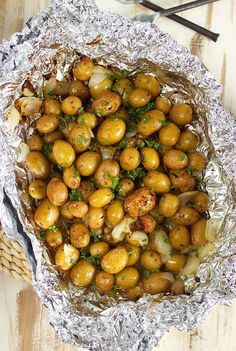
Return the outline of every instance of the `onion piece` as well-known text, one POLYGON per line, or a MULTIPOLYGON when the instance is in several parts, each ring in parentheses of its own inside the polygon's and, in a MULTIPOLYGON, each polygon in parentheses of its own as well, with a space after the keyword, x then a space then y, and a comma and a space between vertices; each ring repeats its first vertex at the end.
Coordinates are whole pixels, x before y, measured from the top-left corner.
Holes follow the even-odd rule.
POLYGON ((198 257, 194 256, 190 257, 188 257, 187 260, 185 267, 183 268, 181 273, 184 275, 191 275, 197 272, 198 268, 200 264, 200 259, 198 257))
POLYGON ((198 258, 199 258, 201 262, 206 258, 211 251, 213 251, 214 247, 213 243, 209 242, 207 243, 203 246, 198 249, 198 258))
POLYGON ((171 250, 172 248, 169 242, 169 239, 165 231, 163 230, 157 230, 152 234, 150 243, 150 247, 154 250, 159 251, 157 252, 163 255, 169 255, 171 254, 171 250))
POLYGON ((181 206, 184 206, 193 199, 193 197, 199 192, 195 191, 188 191, 190 192, 185 192, 181 194, 178 196, 180 203, 181 206))
POLYGON ((97 85, 103 81, 104 80, 111 77, 112 73, 110 70, 102 66, 96 65, 93 70, 92 73, 92 75, 89 81, 89 87, 93 87, 97 85))
POLYGON ((114 227, 111 233, 112 238, 117 242, 119 242, 123 240, 126 234, 132 233, 131 232, 130 226, 134 221, 134 219, 130 217, 124 217, 123 220, 114 227))
POLYGON ((185 288, 183 279, 180 278, 176 278, 175 282, 174 283, 171 287, 171 293, 174 295, 179 295, 184 293, 185 288))
POLYGON ((205 235, 206 239, 211 242, 214 242, 216 237, 216 235, 219 231, 220 227, 220 221, 218 219, 212 218, 208 220, 207 220, 206 224, 205 235))
POLYGON ((116 149, 113 147, 108 147, 104 146, 106 147, 100 147, 100 151, 102 155, 102 160, 111 159, 113 159, 116 149))
POLYGON ((175 280, 173 273, 169 272, 162 272, 161 275, 161 277, 168 280, 173 284, 175 280))
POLYGON ((12 130, 13 130, 18 126, 21 119, 21 115, 19 111, 13 106, 12 106, 9 112, 6 117, 6 121, 11 129, 12 130))
POLYGON ((17 153, 17 162, 23 162, 27 159, 26 158, 30 151, 29 146, 25 143, 21 143, 18 148, 17 153))
POLYGON ((134 231, 129 237, 132 241, 136 242, 138 245, 143 246, 147 245, 149 240, 147 234, 145 232, 141 231, 134 231))
POLYGON ((20 108, 22 115, 27 116, 33 115, 34 114, 39 113, 40 109, 42 105, 42 101, 39 99, 35 97, 22 97, 17 102, 20 108))

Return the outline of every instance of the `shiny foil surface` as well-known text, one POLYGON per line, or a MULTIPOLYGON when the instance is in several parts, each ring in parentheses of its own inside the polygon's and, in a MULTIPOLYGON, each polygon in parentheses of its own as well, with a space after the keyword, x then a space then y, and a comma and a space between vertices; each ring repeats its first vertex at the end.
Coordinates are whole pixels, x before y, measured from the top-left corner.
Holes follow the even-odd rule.
POLYGON ((199 60, 167 34, 163 33, 153 24, 134 22, 115 14, 105 14, 100 12, 92 1, 84 0, 55 0, 52 6, 29 20, 21 33, 17 33, 0 46, 0 136, 1 160, 0 175, 1 188, 0 214, 2 225, 9 237, 20 242, 24 248, 32 268, 34 285, 42 301, 49 310, 51 323, 60 337, 66 342, 87 348, 91 350, 124 351, 151 350, 170 327, 174 326, 181 330, 187 330, 195 327, 216 303, 229 303, 236 294, 236 245, 234 187, 236 126, 234 119, 222 106, 220 98, 221 90, 220 86, 199 60), (30 176, 23 162, 19 162, 19 150, 32 131, 31 123, 20 123, 13 132, 5 118, 14 101, 20 96, 22 84, 26 78, 30 79, 39 94, 42 90, 44 75, 52 72, 56 74, 58 80, 66 79, 74 61, 79 59, 80 55, 87 55, 102 63, 137 72, 142 71, 155 73, 163 87, 162 92, 174 102, 187 102, 192 104, 196 117, 194 126, 202 138, 201 150, 208 159, 208 164, 204 177, 206 188, 211 199, 211 205, 209 213, 217 234, 214 250, 200 266, 196 277, 186 279, 187 294, 176 297, 170 296, 144 296, 138 302, 126 301, 118 292, 111 297, 101 295, 92 288, 86 289, 77 289, 65 278, 61 276, 52 261, 48 250, 37 237, 38 230, 34 224, 32 202, 27 191, 30 176))

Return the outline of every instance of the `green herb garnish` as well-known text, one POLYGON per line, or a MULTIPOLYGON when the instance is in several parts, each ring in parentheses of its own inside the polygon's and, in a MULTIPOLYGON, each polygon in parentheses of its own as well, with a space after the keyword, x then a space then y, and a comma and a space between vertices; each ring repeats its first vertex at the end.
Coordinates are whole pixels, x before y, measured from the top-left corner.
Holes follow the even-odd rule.
POLYGON ((97 149, 97 144, 95 138, 94 140, 90 145, 88 148, 89 151, 96 151, 97 149))
POLYGON ((95 265, 99 268, 100 268, 100 257, 98 256, 91 256, 88 249, 87 248, 84 248, 80 249, 80 257, 85 260, 95 265))
MULTIPOLYGON (((132 119, 136 122, 140 121, 144 116, 146 113, 155 108, 155 102, 151 101, 153 102, 149 102, 146 106, 139 108, 135 108, 131 106, 126 104, 125 107, 126 108, 129 115, 131 119, 132 119)), ((145 116, 145 118, 149 118, 149 116, 145 116)))
POLYGON ((170 123, 168 120, 163 120, 161 123, 162 126, 165 127, 170 123))
POLYGON ((104 110, 99 108, 96 108, 95 111, 95 115, 96 113, 99 117, 103 116, 104 112, 104 110))
POLYGON ((164 235, 163 235, 162 239, 163 237, 163 242, 166 243, 170 243, 170 241, 168 237, 164 235))
POLYGON ((134 170, 128 171, 124 173, 125 178, 126 178, 130 179, 134 181, 138 178, 139 179, 145 176, 146 174, 145 170, 143 168, 139 167, 135 169, 134 170))
POLYGON ((178 251, 178 250, 172 247, 170 253, 171 255, 177 253, 178 251))
POLYGON ((119 143, 119 144, 117 148, 118 150, 125 149, 128 145, 128 141, 124 139, 119 143))
POLYGON ((119 180, 120 180, 118 176, 112 178, 112 183, 111 188, 112 192, 115 192, 116 191, 118 186, 119 186, 119 180))
POLYGON ((100 241, 102 237, 102 234, 99 232, 95 230, 91 230, 89 233, 91 237, 92 235, 94 242, 100 241))
POLYGON ((53 96, 55 94, 51 91, 50 91, 48 92, 47 93, 48 96, 53 96))
POLYGON ((160 148, 160 144, 158 143, 154 140, 149 140, 145 139, 144 141, 147 146, 156 149, 154 150, 159 150, 160 148))
POLYGON ((42 230, 40 233, 40 238, 41 240, 45 240, 46 238, 46 230, 42 230))
POLYGON ((182 151, 179 156, 179 160, 182 161, 184 161, 186 157, 186 156, 182 151))
POLYGON ((68 115, 64 115, 64 118, 66 122, 76 121, 74 120, 76 120, 76 116, 68 115))
POLYGON ((84 108, 82 107, 80 107, 77 112, 77 113, 75 114, 80 115, 84 113, 84 108))
POLYGON ((77 190, 73 189, 73 191, 72 189, 69 195, 69 199, 72 201, 82 201, 83 199, 81 192, 77 190))
POLYGON ((129 248, 128 251, 128 257, 131 257, 133 253, 133 249, 131 248, 129 248))
POLYGON ((44 155, 49 156, 49 155, 52 151, 52 149, 53 145, 50 143, 46 143, 43 147, 43 151, 44 155))
POLYGON ((56 225, 55 224, 51 226, 48 228, 48 231, 52 232, 56 232, 58 229, 56 225))
POLYGON ((76 264, 77 261, 74 259, 70 259, 70 264, 72 265, 76 264))
POLYGON ((186 171, 188 174, 188 175, 192 176, 193 172, 193 168, 190 166, 189 165, 186 169, 186 171))
POLYGON ((125 78, 127 78, 129 76, 130 72, 128 70, 124 69, 122 70, 121 71, 121 75, 125 78))

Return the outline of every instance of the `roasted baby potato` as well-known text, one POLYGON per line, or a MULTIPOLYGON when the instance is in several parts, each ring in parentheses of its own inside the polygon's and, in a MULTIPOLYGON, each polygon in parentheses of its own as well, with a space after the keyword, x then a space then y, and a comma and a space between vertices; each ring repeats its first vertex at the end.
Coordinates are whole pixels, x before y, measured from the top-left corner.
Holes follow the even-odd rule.
POLYGON ((154 170, 158 168, 160 163, 160 158, 158 153, 154 148, 148 147, 144 147, 141 151, 141 155, 142 163, 145 169, 150 170, 154 170))
POLYGON ((58 219, 59 215, 59 211, 57 206, 53 205, 47 198, 43 200, 37 208, 34 216, 36 223, 43 229, 47 229, 51 226, 55 224, 55 223, 58 219))
POLYGON ((130 171, 128 170, 133 170, 139 166, 141 160, 139 152, 136 148, 132 148, 131 147, 124 149, 121 154, 119 159, 121 167, 125 170, 130 171))
POLYGON ((90 58, 84 57, 76 64, 73 70, 73 74, 77 80, 84 81, 89 80, 92 75, 92 74, 94 67, 94 63, 90 58))
POLYGON ((81 179, 80 175, 77 170, 74 166, 73 164, 69 167, 67 167, 63 169, 63 178, 65 185, 71 189, 77 189, 80 185, 81 179))
POLYGON ((97 123, 97 118, 95 114, 87 112, 85 112, 78 117, 77 121, 79 125, 83 125, 87 126, 87 127, 92 129, 96 127, 97 123))
POLYGON ((190 130, 186 130, 182 132, 181 133, 179 139, 176 145, 176 148, 181 150, 186 151, 193 150, 197 148, 199 144, 200 140, 198 135, 194 133, 190 130))
POLYGON ((92 244, 91 245, 89 249, 91 256, 100 257, 104 256, 110 249, 110 247, 108 243, 104 241, 98 241, 100 242, 95 242, 92 244))
POLYGON ((180 130, 174 123, 170 122, 168 123, 160 129, 159 134, 159 140, 162 145, 169 146, 174 146, 177 142, 179 138, 180 134, 180 130))
POLYGON ((89 88, 82 82, 78 80, 75 80, 70 82, 68 88, 68 92, 69 96, 76 96, 80 98, 83 102, 87 100, 89 100, 88 99, 90 95, 89 88))
POLYGON ((97 288, 101 290, 101 291, 105 293, 110 291, 113 288, 115 280, 113 275, 107 272, 101 271, 97 273, 95 277, 95 284, 97 288))
POLYGON ((174 149, 170 149, 165 152, 163 159, 163 161, 166 167, 170 169, 181 169, 185 168, 188 164, 188 158, 186 154, 180 150, 174 149))
POLYGON ((36 179, 44 179, 48 178, 50 171, 50 165, 48 161, 44 155, 41 152, 37 151, 32 151, 27 155, 26 160, 26 164, 28 168, 33 175, 36 179))
POLYGON ((197 211, 191 207, 185 206, 181 206, 173 217, 171 217, 172 221, 177 224, 187 225, 191 225, 196 222, 199 218, 199 215, 197 211))
POLYGON ((91 142, 91 136, 90 129, 85 125, 75 125, 71 130, 69 133, 69 140, 76 152, 82 152, 87 150, 91 142))
POLYGON ((79 172, 80 175, 83 176, 89 176, 93 175, 96 171, 101 161, 101 156, 99 153, 91 151, 87 151, 82 154, 79 157, 76 162, 76 167, 79 172))
POLYGON ((37 134, 33 134, 28 140, 27 143, 31 151, 42 151, 44 144, 43 138, 41 137, 37 134))
POLYGON ((98 129, 96 137, 97 137, 97 140, 100 145, 105 146, 112 145, 117 143, 122 139, 124 135, 126 130, 126 126, 124 121, 120 119, 116 118, 114 120, 112 119, 105 119, 102 123, 98 129))
POLYGON ((143 182, 145 186, 149 188, 154 190, 157 193, 165 193, 170 191, 171 185, 169 177, 165 174, 164 173, 153 170, 154 171, 149 171, 147 175, 143 178, 143 182))
POLYGON ((126 265, 127 266, 131 266, 135 264, 139 261, 140 255, 140 248, 136 246, 129 243, 124 243, 124 245, 123 245, 127 251, 128 255, 128 261, 126 265))
POLYGON ((77 248, 82 248, 87 247, 90 241, 90 237, 88 228, 82 223, 74 223, 70 228, 70 239, 73 246, 77 248))
POLYGON ((132 81, 126 78, 121 79, 117 80, 113 87, 113 90, 120 95, 124 103, 127 103, 129 98, 129 96, 134 89, 134 85, 133 85, 132 81))
POLYGON ((190 230, 191 238, 191 240, 192 244, 199 247, 199 246, 203 246, 206 242, 206 237, 205 233, 206 229, 206 219, 202 218, 193 223, 190 230))
POLYGON ((100 117, 104 117, 112 114, 116 112, 119 108, 121 104, 121 100, 119 95, 113 92, 107 92, 105 93, 93 102, 92 107, 92 108, 97 116, 98 115, 100 117))
POLYGON ((100 229, 103 225, 105 221, 105 210, 102 208, 89 207, 88 211, 85 217, 85 222, 89 227, 91 230, 95 230, 100 229))
POLYGON ((58 229, 54 230, 47 230, 46 233, 46 237, 45 239, 48 245, 52 248, 56 248, 62 244, 63 242, 63 236, 62 232, 58 229))
POLYGON ((169 175, 172 187, 176 190, 182 193, 183 192, 187 192, 193 190, 195 186, 195 181, 193 177, 184 169, 182 170, 170 170, 170 171, 169 175))
POLYGON ((160 268, 162 264, 162 260, 160 255, 156 252, 152 250, 144 250, 142 254, 141 255, 140 259, 142 266, 146 268, 146 269, 153 270, 158 269, 160 268))
POLYGON ((40 200, 44 199, 47 195, 47 186, 46 182, 45 182, 41 180, 36 180, 32 182, 31 182, 29 186, 29 194, 35 199, 40 200))
POLYGON ((118 288, 122 288, 125 289, 134 287, 138 284, 140 275, 137 269, 133 267, 127 267, 122 270, 115 275, 115 283, 118 288))
POLYGON ((172 107, 170 111, 170 119, 176 124, 180 126, 183 126, 192 122, 193 118, 193 111, 191 106, 187 104, 181 103, 179 103, 172 107))
POLYGON ((164 113, 159 110, 152 110, 148 112, 142 118, 139 122, 138 121, 137 128, 139 133, 146 137, 160 130, 163 124, 165 123, 166 119, 164 113))
POLYGON ((170 231, 169 235, 169 239, 172 246, 174 248, 177 250, 182 250, 190 245, 190 237, 189 232, 186 226, 182 225, 177 225, 170 231))
POLYGON ((156 78, 150 75, 140 73, 136 78, 134 83, 136 88, 140 89, 144 89, 148 91, 151 95, 153 99, 154 98, 158 95, 160 94, 160 90, 161 90, 160 86, 156 78))
POLYGON ((88 199, 90 206, 97 208, 101 208, 110 203, 113 198, 113 194, 110 188, 102 188, 97 190, 89 196, 89 199, 88 199))
POLYGON ((125 268, 125 267, 128 262, 128 254, 125 248, 120 246, 115 248, 111 250, 102 257, 101 262, 101 266, 104 271, 113 274, 115 274, 121 271, 125 268))
POLYGON ((97 169, 97 170, 94 177, 96 185, 99 187, 111 187, 113 183, 114 179, 115 179, 119 176, 120 170, 119 164, 115 160, 109 159, 102 161, 97 169))
POLYGON ((115 226, 121 221, 124 216, 124 213, 123 204, 121 200, 115 199, 117 200, 114 200, 108 205, 106 213, 106 223, 111 226, 115 226))
POLYGON ((150 233, 154 231, 156 226, 156 220, 149 214, 145 214, 147 215, 143 215, 137 219, 136 225, 138 230, 144 231, 146 233, 150 233))
POLYGON ((71 280, 73 284, 79 287, 86 286, 90 285, 94 278, 96 273, 96 266, 91 263, 85 260, 79 260, 74 266, 71 270, 70 275, 71 280))
POLYGON ((172 217, 177 211, 179 207, 180 203, 178 196, 175 195, 170 193, 166 193, 161 196, 159 203, 159 213, 161 216, 168 217, 172 217))
POLYGON ((54 178, 48 183, 47 188, 47 196, 53 205, 58 206, 62 206, 67 201, 68 197, 68 190, 64 182, 61 180, 57 178, 54 178))
POLYGON ((67 243, 65 243, 58 247, 55 256, 55 262, 57 266, 61 269, 65 271, 69 270, 78 260, 80 255, 79 250, 72 245, 67 243))
POLYGON ((136 190, 132 193, 126 196, 126 197, 124 201, 124 207, 126 212, 132 217, 138 217, 147 213, 154 207, 156 202, 156 198, 155 194, 152 190, 143 187, 136 190))
POLYGON ((123 178, 125 179, 121 179, 119 183, 118 190, 118 195, 122 197, 124 197, 133 191, 135 186, 133 181, 129 179, 123 178))
POLYGON ((165 114, 168 114, 171 108, 171 103, 169 99, 164 96, 160 96, 159 98, 158 96, 155 102, 156 106, 156 110, 157 109, 161 111, 165 114))
POLYGON ((53 153, 55 160, 59 166, 63 167, 64 168, 71 166, 75 159, 75 152, 72 146, 67 142, 63 140, 57 140, 53 145, 53 153))
POLYGON ((155 273, 151 273, 149 277, 143 279, 143 285, 145 292, 150 294, 153 295, 165 292, 166 291, 171 288, 171 282, 170 280, 166 278, 164 274, 160 272, 153 272, 155 273))

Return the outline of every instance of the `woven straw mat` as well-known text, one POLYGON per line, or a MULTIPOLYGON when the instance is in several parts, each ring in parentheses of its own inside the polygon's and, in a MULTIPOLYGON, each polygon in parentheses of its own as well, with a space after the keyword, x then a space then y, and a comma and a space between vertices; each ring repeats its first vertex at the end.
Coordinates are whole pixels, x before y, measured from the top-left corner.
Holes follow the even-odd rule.
POLYGON ((10 241, 0 227, 0 271, 8 274, 16 278, 24 279, 27 283, 31 284, 31 271, 28 262, 27 262, 22 249, 20 245, 15 241, 10 241))

